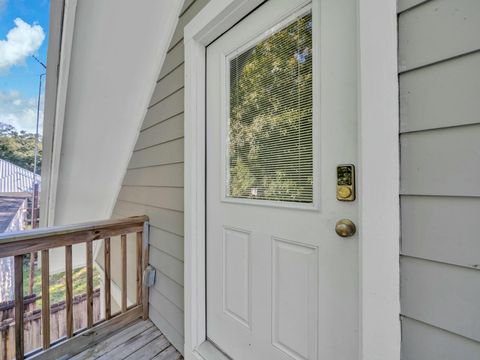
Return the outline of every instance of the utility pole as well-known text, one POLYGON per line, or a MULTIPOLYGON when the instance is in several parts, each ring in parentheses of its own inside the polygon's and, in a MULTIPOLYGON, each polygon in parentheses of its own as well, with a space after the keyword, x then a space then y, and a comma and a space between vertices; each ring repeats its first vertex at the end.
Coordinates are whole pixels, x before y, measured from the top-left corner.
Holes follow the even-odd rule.
MULTIPOLYGON (((35 138, 34 159, 33 179, 31 207, 31 225, 32 229, 37 227, 38 211, 38 191, 39 185, 37 181, 37 167, 39 151, 39 129, 40 107, 42 84, 43 77, 47 74, 43 72, 39 77, 39 83, 37 103, 36 126, 35 138)), ((30 253, 29 286, 29 295, 33 294, 34 283, 35 263, 35 253, 30 253)), ((32 56, 46 71, 46 65, 33 55, 32 56)))
POLYGON ((46 75, 45 73, 40 75, 39 80, 39 87, 37 103, 36 126, 35 140, 34 157, 33 182, 32 212, 32 219, 31 223, 33 228, 37 228, 38 210, 37 212, 38 206, 38 191, 37 170, 38 166, 39 146, 39 128, 40 106, 41 95, 42 83, 42 78, 46 75))
MULTIPOLYGON (((32 228, 36 228, 38 215, 37 211, 38 207, 38 191, 37 172, 39 149, 39 127, 40 109, 40 105, 42 85, 42 80, 46 73, 44 73, 39 76, 39 86, 37 103, 36 126, 35 140, 34 159, 33 182, 32 208, 31 215, 31 224, 32 228)), ((46 71, 46 65, 37 58, 36 56, 32 55, 32 56, 46 71)))

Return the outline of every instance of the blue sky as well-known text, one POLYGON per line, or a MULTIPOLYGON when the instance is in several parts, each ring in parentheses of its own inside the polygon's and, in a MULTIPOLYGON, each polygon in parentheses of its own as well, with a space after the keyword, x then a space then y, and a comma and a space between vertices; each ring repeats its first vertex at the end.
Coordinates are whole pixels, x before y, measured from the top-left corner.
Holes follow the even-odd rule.
POLYGON ((45 71, 30 55, 35 54, 42 62, 46 63, 48 39, 49 5, 49 0, 0 0, 0 122, 7 122, 21 130, 34 132, 36 116, 36 101, 38 94, 38 87, 39 75, 45 71))

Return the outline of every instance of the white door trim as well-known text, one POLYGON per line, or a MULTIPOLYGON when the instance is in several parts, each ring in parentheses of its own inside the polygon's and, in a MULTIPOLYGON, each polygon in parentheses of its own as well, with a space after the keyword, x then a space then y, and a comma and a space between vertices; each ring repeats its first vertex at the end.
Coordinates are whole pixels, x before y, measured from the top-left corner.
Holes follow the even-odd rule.
MULTIPOLYGON (((396 0, 357 0, 358 10, 359 57, 358 62, 359 84, 358 168, 360 224, 359 233, 359 277, 360 351, 358 360, 400 359, 399 248, 400 227, 399 202, 398 92, 397 59, 396 0)), ((264 0, 211 0, 205 7, 185 28, 184 40, 185 48, 185 309, 185 359, 206 359, 198 351, 199 346, 206 341, 205 209, 205 57, 206 46, 260 4, 264 0)), ((220 357, 207 356, 208 360, 220 357)))

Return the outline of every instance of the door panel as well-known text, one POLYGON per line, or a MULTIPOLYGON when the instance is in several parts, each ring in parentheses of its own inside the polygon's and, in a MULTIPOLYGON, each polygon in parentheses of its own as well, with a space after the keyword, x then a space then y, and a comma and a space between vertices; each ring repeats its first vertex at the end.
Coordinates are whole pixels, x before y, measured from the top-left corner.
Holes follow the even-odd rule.
POLYGON ((272 276, 272 338, 274 346, 296 359, 316 359, 317 317, 317 310, 318 304, 317 297, 318 285, 317 268, 318 264, 317 247, 307 246, 301 243, 296 243, 273 237, 272 246, 273 261, 272 276))
POLYGON ((327 0, 310 2, 302 0, 271 0, 261 6, 207 48, 207 118, 206 129, 207 177, 206 181, 207 207, 207 337, 233 359, 309 359, 355 359, 358 354, 358 249, 356 236, 342 239, 335 234, 335 223, 344 217, 358 223, 356 202, 339 202, 336 198, 336 165, 356 162, 356 3, 350 0, 327 0))
POLYGON ((251 312, 251 289, 250 236, 250 232, 229 228, 224 228, 223 239, 223 288, 224 312, 245 326, 250 328, 251 312))

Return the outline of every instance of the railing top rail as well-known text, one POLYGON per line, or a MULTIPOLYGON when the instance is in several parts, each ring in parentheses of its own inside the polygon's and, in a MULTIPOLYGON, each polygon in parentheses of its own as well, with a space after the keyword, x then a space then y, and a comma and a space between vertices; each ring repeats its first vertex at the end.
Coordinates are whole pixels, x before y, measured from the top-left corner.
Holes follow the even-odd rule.
POLYGON ((148 288, 143 276, 148 264, 148 239, 149 227, 147 215, 133 217, 46 228, 0 235, 0 257, 14 256, 15 328, 15 359, 20 360, 25 359, 25 351, 31 351, 32 344, 25 345, 25 300, 23 287, 24 269, 24 254, 41 251, 42 321, 42 352, 35 351, 35 360, 44 359, 61 358, 68 354, 80 352, 98 340, 98 334, 105 334, 141 317, 148 319, 148 288), (61 344, 52 347, 50 327, 50 316, 52 309, 50 302, 50 278, 49 249, 65 247, 65 300, 66 340, 61 344), (86 314, 87 330, 78 334, 74 334, 73 299, 74 295, 72 245, 85 243, 86 275, 86 314), (103 240, 105 284, 104 299, 106 305, 104 322, 95 322, 94 307, 94 271, 93 240, 103 240), (112 296, 111 289, 111 237, 119 236, 121 272, 120 277, 121 314, 112 314, 110 304, 112 296), (135 233, 135 250, 134 256, 135 272, 131 275, 136 281, 136 293, 132 298, 133 305, 128 308, 127 263, 127 234, 135 233))
POLYGON ((144 223, 148 221, 148 216, 137 216, 127 218, 97 221, 70 225, 66 225, 43 228, 19 232, 6 233, 0 234, 0 257, 13 256, 67 245, 71 245, 84 242, 102 239, 108 237, 141 231, 143 227, 144 223))

